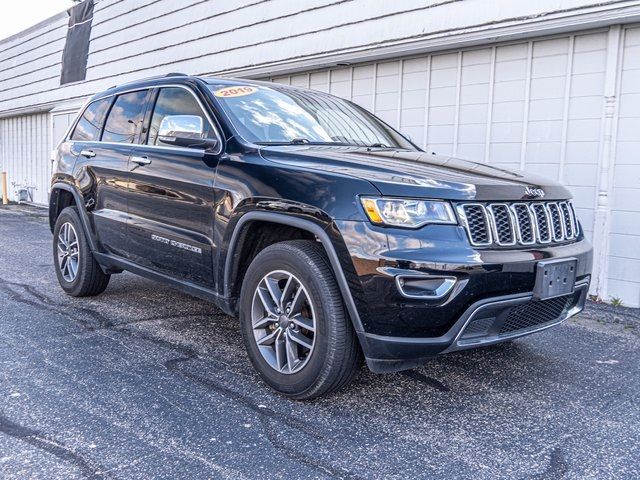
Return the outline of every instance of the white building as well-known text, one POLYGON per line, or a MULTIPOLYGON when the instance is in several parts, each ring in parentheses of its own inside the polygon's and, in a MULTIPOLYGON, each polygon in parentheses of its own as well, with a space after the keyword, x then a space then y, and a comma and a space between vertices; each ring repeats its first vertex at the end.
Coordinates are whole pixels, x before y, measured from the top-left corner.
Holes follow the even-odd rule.
POLYGON ((0 42, 0 156, 10 182, 32 185, 35 203, 46 203, 50 167, 49 154, 79 106, 90 95, 115 84, 170 72, 261 78, 324 90, 350 99, 376 113, 430 151, 538 173, 560 180, 571 188, 582 224, 597 249, 592 292, 604 298, 620 297, 626 305, 640 307, 640 1, 553 0, 406 0, 391 2, 379 0, 180 0, 97 0, 95 6, 85 81, 60 86, 61 60, 69 20, 65 12, 0 42))

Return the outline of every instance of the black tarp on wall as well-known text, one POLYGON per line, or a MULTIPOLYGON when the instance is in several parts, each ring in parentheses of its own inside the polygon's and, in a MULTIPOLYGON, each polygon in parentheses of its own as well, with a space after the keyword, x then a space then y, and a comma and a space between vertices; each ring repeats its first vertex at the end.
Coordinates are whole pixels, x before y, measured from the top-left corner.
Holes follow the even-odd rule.
POLYGON ((86 77, 86 70, 94 7, 94 0, 86 0, 67 10, 70 17, 68 27, 65 45, 62 58, 62 69, 60 83, 62 85, 73 82, 84 80, 86 77))

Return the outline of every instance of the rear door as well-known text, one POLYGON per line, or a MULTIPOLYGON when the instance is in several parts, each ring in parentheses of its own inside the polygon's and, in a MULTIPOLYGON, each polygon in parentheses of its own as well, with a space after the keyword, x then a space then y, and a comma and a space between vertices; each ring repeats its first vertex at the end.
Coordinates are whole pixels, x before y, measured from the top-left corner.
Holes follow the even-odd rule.
POLYGON ((106 252, 128 258, 127 225, 127 209, 128 165, 133 144, 137 139, 141 129, 146 105, 150 91, 146 89, 121 94, 110 100, 110 107, 102 131, 100 141, 86 142, 81 146, 76 176, 78 180, 93 221, 98 243, 106 252))
POLYGON ((130 218, 129 235, 134 261, 145 268, 210 288, 214 287, 213 276, 214 183, 217 160, 200 149, 171 146, 160 142, 158 133, 163 117, 177 115, 197 115, 203 119, 205 137, 216 138, 218 134, 195 92, 185 86, 168 86, 157 89, 152 109, 148 115, 146 132, 132 153, 129 176, 130 190, 128 209, 130 218))

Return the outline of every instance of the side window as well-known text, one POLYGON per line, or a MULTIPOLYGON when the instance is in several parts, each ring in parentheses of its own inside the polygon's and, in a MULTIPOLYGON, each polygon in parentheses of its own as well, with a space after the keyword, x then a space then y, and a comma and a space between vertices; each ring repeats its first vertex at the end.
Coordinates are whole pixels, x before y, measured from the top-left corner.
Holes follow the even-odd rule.
POLYGON ((108 142, 133 143, 137 132, 143 121, 144 113, 148 91, 144 90, 120 95, 117 98, 108 115, 101 141, 108 142))
POLYGON ((203 118, 204 133, 203 138, 215 138, 215 131, 209 122, 197 101, 191 93, 183 88, 168 87, 160 89, 155 105, 147 139, 147 144, 152 145, 163 145, 158 140, 158 131, 163 119, 167 116, 178 115, 194 115, 203 118))
POLYGON ((80 119, 76 125, 70 138, 71 140, 88 141, 97 141, 99 138, 100 130, 109 106, 111 102, 111 98, 106 98, 104 99, 95 101, 89 104, 83 113, 80 119))

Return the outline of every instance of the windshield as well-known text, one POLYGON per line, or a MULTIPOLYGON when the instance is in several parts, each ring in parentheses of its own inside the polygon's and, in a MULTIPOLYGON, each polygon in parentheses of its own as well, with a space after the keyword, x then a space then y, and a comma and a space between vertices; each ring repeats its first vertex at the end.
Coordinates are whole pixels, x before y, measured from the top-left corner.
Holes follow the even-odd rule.
POLYGON ((339 98, 322 93, 298 89, 242 85, 232 86, 210 85, 211 90, 221 106, 243 138, 254 143, 263 144, 303 144, 346 145, 415 149, 407 140, 377 118, 358 106, 339 98))

